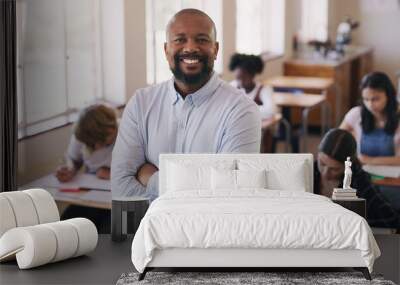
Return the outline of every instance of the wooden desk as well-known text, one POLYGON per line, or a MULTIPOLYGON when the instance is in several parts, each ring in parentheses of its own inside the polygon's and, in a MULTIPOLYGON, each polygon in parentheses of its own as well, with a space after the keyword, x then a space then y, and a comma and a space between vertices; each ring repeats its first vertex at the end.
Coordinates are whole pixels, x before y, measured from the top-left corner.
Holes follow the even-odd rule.
POLYGON ((265 80, 263 84, 271 86, 275 88, 289 88, 305 90, 312 90, 322 95, 326 95, 329 89, 333 86, 334 82, 333 79, 328 78, 316 77, 287 76, 277 76, 265 80))
POLYGON ((62 192, 58 189, 52 188, 48 188, 44 187, 43 189, 47 190, 51 194, 58 205, 75 205, 103 209, 107 209, 111 210, 111 191, 93 190, 81 190, 78 192, 62 192), (97 197, 92 198, 84 197, 89 194, 95 194, 97 197))
POLYGON ((317 107, 321 107, 324 119, 322 123, 321 131, 324 132, 329 126, 327 110, 324 106, 326 105, 326 97, 321 95, 305 94, 299 94, 285 93, 273 92, 273 99, 276 105, 280 107, 298 108, 302 109, 302 128, 304 136, 303 141, 303 151, 306 152, 307 151, 308 129, 308 120, 309 114, 311 110, 317 107))
POLYGON ((21 190, 33 188, 42 188, 48 191, 53 197, 59 207, 60 212, 61 214, 67 205, 74 205, 90 207, 94 208, 107 209, 111 209, 111 190, 98 190, 82 189, 77 192, 63 192, 58 189, 52 182, 50 183, 48 178, 55 174, 49 174, 18 188, 21 190))
MULTIPOLYGON (((263 82, 266 85, 276 88, 300 89, 307 94, 319 94, 327 98, 328 93, 330 89, 334 86, 334 82, 332 78, 313 77, 291 76, 277 76, 268 79, 263 82)), ((326 132, 328 128, 332 125, 331 105, 327 99, 325 104, 321 109, 321 116, 318 120, 318 125, 320 125, 320 122, 324 122, 324 125, 321 124, 321 135, 326 132)), ((302 121, 298 117, 298 112, 296 115, 295 111, 294 118, 291 119, 291 121, 297 123, 302 121)))
MULTIPOLYGON (((331 121, 338 125, 341 121, 345 113, 352 107, 356 105, 360 97, 359 86, 362 77, 373 70, 373 52, 372 48, 366 47, 354 46, 347 50, 343 57, 336 60, 321 58, 316 58, 305 53, 294 54, 293 58, 289 59, 284 62, 284 75, 291 76, 320 77, 334 80, 334 88, 330 89, 327 95, 329 103, 332 109, 332 116, 331 121)), ((319 114, 317 112, 310 117, 311 123, 318 124, 319 120, 319 114)), ((313 94, 314 92, 305 91, 313 94)))

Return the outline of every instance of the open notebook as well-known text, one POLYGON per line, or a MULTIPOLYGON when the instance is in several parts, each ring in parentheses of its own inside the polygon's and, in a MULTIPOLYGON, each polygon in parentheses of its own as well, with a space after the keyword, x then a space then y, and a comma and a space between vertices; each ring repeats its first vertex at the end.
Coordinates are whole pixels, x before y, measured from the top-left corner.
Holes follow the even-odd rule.
POLYGON ((36 187, 45 188, 68 189, 82 189, 105 190, 111 190, 110 180, 105 180, 97 178, 94 174, 78 173, 72 180, 66 183, 60 183, 57 179, 54 174, 50 174, 31 182, 22 188, 32 188, 36 187))

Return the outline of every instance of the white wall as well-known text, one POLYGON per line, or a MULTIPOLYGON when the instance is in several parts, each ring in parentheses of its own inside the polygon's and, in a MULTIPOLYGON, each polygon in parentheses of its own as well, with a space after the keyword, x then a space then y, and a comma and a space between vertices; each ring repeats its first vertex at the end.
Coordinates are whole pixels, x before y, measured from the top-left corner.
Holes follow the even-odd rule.
POLYGON ((136 89, 146 86, 146 39, 145 2, 146 0, 125 0, 125 6, 125 57, 126 95, 127 99, 131 97, 136 89))
POLYGON ((400 70, 400 2, 397 0, 373 1, 363 0, 358 0, 360 13, 359 18, 361 25, 358 32, 357 38, 358 44, 363 45, 372 46, 374 49, 374 69, 386 72, 395 83, 396 81, 395 73, 400 70))
POLYGON ((233 78, 228 68, 228 64, 231 56, 235 53, 235 43, 236 39, 235 37, 236 27, 236 23, 235 19, 236 15, 236 8, 235 1, 229 0, 223 0, 223 30, 224 28, 223 35, 223 65, 224 69, 223 70, 222 77, 227 80, 232 80, 233 78))
POLYGON ((42 134, 23 140, 18 143, 18 183, 20 186, 29 182, 53 171, 59 164, 68 145, 72 131, 71 125, 53 130, 49 132, 42 134))
POLYGON ((400 70, 400 2, 397 0, 386 0, 382 1, 370 0, 330 0, 329 5, 329 18, 330 37, 334 40, 338 23, 344 19, 348 15, 359 21, 360 25, 353 33, 353 43, 357 45, 368 46, 373 47, 374 51, 374 69, 385 72, 390 76, 394 83, 396 83, 396 72, 400 70))

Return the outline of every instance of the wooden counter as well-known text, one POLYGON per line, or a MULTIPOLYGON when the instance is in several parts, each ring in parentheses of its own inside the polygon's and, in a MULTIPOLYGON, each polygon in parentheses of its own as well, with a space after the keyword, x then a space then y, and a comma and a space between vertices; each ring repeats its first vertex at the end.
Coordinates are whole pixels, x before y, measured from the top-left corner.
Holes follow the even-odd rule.
MULTIPOLYGON (((301 57, 297 56, 284 62, 284 75, 289 76, 321 77, 334 79, 334 87, 329 90, 327 96, 328 101, 332 107, 332 121, 334 126, 338 126, 349 109, 357 104, 360 95, 358 89, 362 77, 367 73, 372 71, 373 52, 372 48, 362 47, 351 47, 346 55, 337 60, 319 59, 301 57)), ((320 126, 321 117, 319 111, 310 114, 310 125, 316 126, 320 126)), ((300 122, 300 112, 294 112, 293 117, 293 122, 300 122)), ((314 93, 313 90, 305 90, 306 93, 314 93)))

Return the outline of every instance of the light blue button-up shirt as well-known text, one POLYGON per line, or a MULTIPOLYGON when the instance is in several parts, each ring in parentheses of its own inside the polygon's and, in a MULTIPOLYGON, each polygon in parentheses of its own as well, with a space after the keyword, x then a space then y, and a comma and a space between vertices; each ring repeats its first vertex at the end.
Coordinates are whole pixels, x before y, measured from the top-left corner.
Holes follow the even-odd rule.
POLYGON ((261 133, 261 116, 256 104, 240 91, 222 80, 214 73, 210 79, 202 88, 183 99, 175 88, 173 79, 162 83, 138 90, 130 100, 124 110, 112 156, 111 173, 111 185, 113 197, 124 197, 136 195, 154 199, 158 196, 158 171, 151 177, 146 188, 136 179, 137 170, 147 162, 159 167, 159 153, 258 153, 260 149, 261 133))

